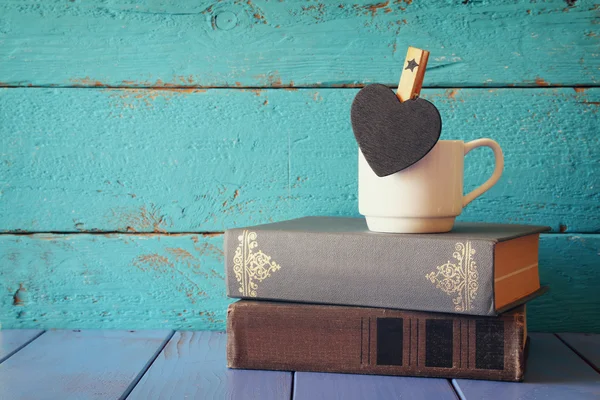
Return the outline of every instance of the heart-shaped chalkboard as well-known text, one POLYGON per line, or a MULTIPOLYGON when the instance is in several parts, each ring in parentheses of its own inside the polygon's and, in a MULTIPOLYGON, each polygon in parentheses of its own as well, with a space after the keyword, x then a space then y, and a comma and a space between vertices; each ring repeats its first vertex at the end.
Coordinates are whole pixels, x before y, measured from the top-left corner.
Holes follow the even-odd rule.
POLYGON ((354 133, 360 148, 366 160, 376 175, 383 177, 402 170, 417 162, 427 154, 439 140, 441 129, 441 118, 438 110, 432 103, 420 98, 401 102, 389 88, 380 84, 371 84, 360 90, 353 101, 351 109, 351 120, 354 133))

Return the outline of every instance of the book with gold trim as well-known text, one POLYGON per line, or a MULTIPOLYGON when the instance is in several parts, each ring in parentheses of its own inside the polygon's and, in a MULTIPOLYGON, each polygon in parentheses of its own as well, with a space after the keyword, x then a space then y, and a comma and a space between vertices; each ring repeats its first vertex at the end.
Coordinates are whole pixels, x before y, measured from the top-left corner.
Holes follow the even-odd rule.
POLYGON ((230 229, 225 232, 225 261, 228 297, 385 308, 492 316, 518 305, 544 292, 539 280, 538 265, 539 234, 550 227, 506 224, 457 223, 451 232, 435 234, 390 234, 369 231, 364 218, 307 217, 294 220, 245 228, 230 229))
POLYGON ((231 368, 396 375, 519 381, 523 379, 527 350, 527 332, 525 306, 521 306, 495 317, 482 317, 463 315, 406 311, 388 309, 242 300, 229 305, 227 320, 227 364, 231 368))

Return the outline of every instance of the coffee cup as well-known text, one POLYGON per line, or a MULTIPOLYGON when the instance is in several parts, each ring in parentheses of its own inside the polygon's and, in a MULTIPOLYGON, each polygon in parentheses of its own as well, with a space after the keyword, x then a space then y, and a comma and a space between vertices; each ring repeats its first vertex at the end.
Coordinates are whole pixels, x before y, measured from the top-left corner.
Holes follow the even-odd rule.
POLYGON ((382 177, 377 176, 370 167, 359 148, 358 173, 358 192, 359 213, 365 216, 369 230, 378 232, 399 233, 437 233, 451 231, 456 218, 465 206, 496 184, 502 173, 504 162, 502 151, 498 143, 490 139, 485 138, 466 142, 455 140, 440 140, 425 157, 409 167, 393 174, 382 177), (464 156, 472 150, 484 146, 490 147, 494 151, 495 167, 490 179, 466 195, 463 195, 464 165, 464 156))

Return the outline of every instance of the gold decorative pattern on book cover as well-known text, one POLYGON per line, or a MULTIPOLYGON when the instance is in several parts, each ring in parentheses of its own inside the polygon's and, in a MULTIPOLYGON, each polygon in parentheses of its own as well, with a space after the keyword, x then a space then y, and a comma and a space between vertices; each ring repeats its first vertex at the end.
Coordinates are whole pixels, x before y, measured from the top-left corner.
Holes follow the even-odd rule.
POLYGON ((427 280, 428 279, 444 292, 451 296, 456 295, 452 300, 454 304, 455 311, 459 312, 463 312, 471 310, 472 304, 476 296, 478 288, 478 277, 477 266, 473 256, 475 252, 471 242, 467 241, 466 243, 455 243, 455 250, 452 255, 456 262, 447 261, 444 265, 437 266, 437 270, 426 275, 427 280))
POLYGON ((271 276, 271 273, 280 269, 280 265, 271 260, 271 256, 269 256, 257 249, 258 245, 257 240, 257 233, 243 230, 242 234, 238 236, 239 244, 235 252, 233 259, 233 270, 240 285, 239 291, 243 296, 256 297, 257 295, 258 283, 271 276))

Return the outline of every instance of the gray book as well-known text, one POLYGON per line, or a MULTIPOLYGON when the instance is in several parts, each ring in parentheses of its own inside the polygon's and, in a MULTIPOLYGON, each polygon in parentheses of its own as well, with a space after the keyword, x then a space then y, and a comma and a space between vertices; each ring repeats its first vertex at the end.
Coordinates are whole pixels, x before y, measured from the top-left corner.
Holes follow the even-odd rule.
POLYGON ((542 226, 472 223, 457 223, 451 232, 436 234, 394 234, 370 232, 363 218, 307 217, 294 220, 245 228, 230 229, 225 232, 225 253, 228 297, 285 301, 389 308, 474 315, 496 315, 542 293, 545 289, 540 287, 538 269, 538 255, 539 233, 551 228, 542 226))

